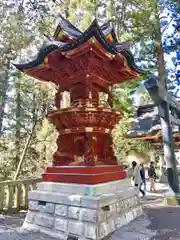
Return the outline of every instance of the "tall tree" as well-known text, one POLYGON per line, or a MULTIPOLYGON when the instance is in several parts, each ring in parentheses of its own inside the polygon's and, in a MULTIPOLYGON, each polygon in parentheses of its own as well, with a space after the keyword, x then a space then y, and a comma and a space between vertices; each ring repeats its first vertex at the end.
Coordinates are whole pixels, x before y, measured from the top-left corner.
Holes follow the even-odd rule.
MULTIPOLYGON (((17 166, 20 160, 23 159, 23 170, 21 170, 20 174, 32 174, 30 166, 33 168, 36 174, 41 163, 37 164, 37 160, 39 160, 40 151, 38 147, 40 143, 44 146, 50 143, 44 139, 38 140, 37 135, 43 125, 42 118, 45 114, 48 99, 52 90, 51 88, 47 87, 46 88, 41 84, 31 78, 26 77, 21 74, 12 67, 12 62, 29 61, 29 58, 33 55, 36 50, 33 46, 40 45, 43 40, 42 35, 46 29, 46 34, 51 34, 52 30, 55 26, 55 14, 57 17, 57 12, 47 0, 39 1, 13 1, 1 1, 0 9, 1 23, 0 44, 1 52, 0 67, 2 70, 0 74, 1 81, 0 98, 0 131, 1 129, 0 146, 1 151, 0 156, 1 162, 0 171, 5 178, 10 177, 14 174, 14 170, 17 166), (38 123, 34 129, 33 127, 36 120, 38 123), (27 145, 28 139, 31 139, 27 145), (29 138, 30 134, 33 137, 29 138)), ((49 134, 52 133, 48 129, 49 134)))
POLYGON ((173 84, 174 87, 172 92, 175 96, 180 97, 180 87, 179 89, 180 83, 180 71, 179 67, 180 63, 180 39, 179 35, 180 27, 179 17, 180 7, 180 3, 179 1, 169 0, 163 0, 166 5, 167 12, 166 13, 166 19, 162 23, 166 29, 163 40, 163 48, 168 59, 171 59, 166 66, 168 77, 173 84))
POLYGON ((11 69, 12 71, 11 65, 12 61, 17 58, 17 54, 18 50, 22 49, 23 47, 31 41, 31 36, 26 35, 24 31, 24 30, 21 26, 23 19, 24 21, 23 10, 23 5, 24 1, 17 1, 16 4, 13 0, 12 2, 2 1, 0 10, 1 14, 1 23, 0 46, 1 52, 0 69, 1 67, 0 82, 1 86, 0 91, 0 132, 2 132, 4 113, 5 113, 5 109, 6 103, 8 96, 7 92, 9 87, 9 81, 11 74, 11 69))

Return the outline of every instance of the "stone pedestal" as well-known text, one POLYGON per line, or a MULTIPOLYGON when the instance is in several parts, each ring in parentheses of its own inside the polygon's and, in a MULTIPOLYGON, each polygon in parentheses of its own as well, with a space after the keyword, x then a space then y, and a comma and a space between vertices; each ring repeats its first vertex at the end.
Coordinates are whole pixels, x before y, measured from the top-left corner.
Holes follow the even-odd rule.
POLYGON ((23 227, 28 230, 35 231, 40 231, 54 237, 66 240, 71 238, 74 239, 84 240, 86 239, 99 240, 110 234, 122 226, 143 214, 138 195, 138 190, 130 185, 130 179, 121 180, 106 183, 93 185, 75 184, 61 183, 43 182, 38 185, 37 191, 33 191, 29 193, 29 208, 23 227))

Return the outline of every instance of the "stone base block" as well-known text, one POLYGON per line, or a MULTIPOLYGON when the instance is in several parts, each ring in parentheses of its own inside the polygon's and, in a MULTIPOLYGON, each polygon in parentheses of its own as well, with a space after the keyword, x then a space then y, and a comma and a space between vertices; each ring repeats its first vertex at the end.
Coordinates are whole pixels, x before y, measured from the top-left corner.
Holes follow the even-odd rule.
POLYGON ((40 183, 37 190, 29 193, 29 208, 23 227, 24 228, 31 231, 40 231, 56 238, 66 240, 71 238, 81 240, 85 239, 98 240, 102 239, 124 225, 128 224, 131 221, 143 214, 142 208, 139 201, 138 190, 130 186, 129 180, 122 180, 108 183, 93 185, 64 184, 62 183, 40 183))
POLYGON ((43 191, 60 193, 74 194, 79 195, 98 196, 103 194, 112 193, 119 191, 124 191, 127 187, 131 186, 131 180, 128 178, 125 179, 116 181, 113 181, 108 183, 104 183, 92 185, 82 184, 75 184, 63 183, 45 182, 38 183, 37 187, 38 191, 43 191))

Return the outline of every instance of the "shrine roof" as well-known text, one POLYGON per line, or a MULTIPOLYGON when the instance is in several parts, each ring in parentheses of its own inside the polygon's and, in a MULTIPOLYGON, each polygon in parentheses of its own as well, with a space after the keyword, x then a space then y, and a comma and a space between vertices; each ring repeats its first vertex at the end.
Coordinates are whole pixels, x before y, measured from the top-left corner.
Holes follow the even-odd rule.
MULTIPOLYGON (((91 43, 88 45, 93 45, 93 41, 95 41, 96 48, 100 49, 102 54, 110 59, 116 57, 120 59, 125 62, 127 62, 123 64, 127 65, 127 75, 130 71, 129 79, 138 78, 142 72, 136 65, 132 54, 129 49, 129 42, 124 42, 118 43, 118 41, 114 29, 109 22, 101 26, 98 25, 97 20, 94 20, 90 26, 88 27, 86 31, 82 32, 74 26, 66 19, 62 19, 62 20, 57 27, 53 36, 54 37, 48 37, 44 42, 38 53, 34 59, 28 63, 16 64, 15 65, 18 69, 27 73, 28 70, 41 68, 46 65, 46 60, 49 55, 55 52, 62 55, 64 58, 68 54, 73 52, 75 54, 80 48, 79 52, 83 52, 84 48, 80 47, 84 46, 87 42, 91 43)), ((63 58, 58 58, 59 61, 63 61, 63 58)), ((45 81, 49 81, 48 79, 44 79, 45 81)))
MULTIPOLYGON (((136 110, 132 127, 128 132, 126 136, 129 138, 132 138, 146 140, 151 140, 159 138, 159 134, 158 134, 161 130, 161 126, 160 117, 158 113, 158 107, 154 104, 150 104, 146 105, 143 105, 138 107, 136 110)), ((178 132, 178 128, 174 126, 173 127, 174 137, 177 132, 178 132)))
POLYGON ((149 105, 141 106, 139 106, 136 110, 136 112, 134 118, 133 125, 131 129, 127 134, 128 137, 136 138, 139 137, 153 136, 154 135, 160 130, 161 130, 160 119, 157 111, 157 107, 152 104, 149 105))

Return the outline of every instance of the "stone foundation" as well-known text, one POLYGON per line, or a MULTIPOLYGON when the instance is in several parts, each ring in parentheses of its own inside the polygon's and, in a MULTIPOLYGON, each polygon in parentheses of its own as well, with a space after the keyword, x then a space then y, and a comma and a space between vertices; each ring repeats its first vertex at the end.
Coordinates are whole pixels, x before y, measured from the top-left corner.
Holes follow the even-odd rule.
POLYGON ((143 214, 142 208, 139 201, 138 192, 134 187, 131 187, 129 178, 124 180, 121 180, 107 183, 94 185, 70 184, 45 182, 39 183, 37 191, 29 192, 29 208, 23 227, 24 228, 31 231, 40 231, 54 237, 65 240, 70 239, 71 236, 75 240, 87 240, 85 239, 99 240, 110 234, 120 227, 129 223, 129 222, 143 214))

